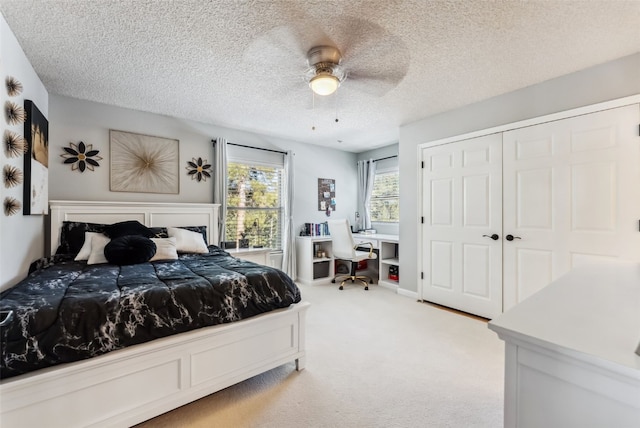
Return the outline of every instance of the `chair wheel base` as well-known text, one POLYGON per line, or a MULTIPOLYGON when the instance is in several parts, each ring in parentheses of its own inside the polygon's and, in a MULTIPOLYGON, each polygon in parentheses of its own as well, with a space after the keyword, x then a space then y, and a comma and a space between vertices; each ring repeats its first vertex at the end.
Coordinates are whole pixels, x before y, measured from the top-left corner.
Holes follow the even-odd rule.
POLYGON ((369 288, 370 287, 366 286, 365 285, 364 290, 369 290, 369 288))
POLYGON ((335 279, 331 279, 333 280, 330 282, 335 283, 336 282, 335 279))
POLYGON ((343 286, 341 285, 339 288, 339 290, 343 290, 343 286))

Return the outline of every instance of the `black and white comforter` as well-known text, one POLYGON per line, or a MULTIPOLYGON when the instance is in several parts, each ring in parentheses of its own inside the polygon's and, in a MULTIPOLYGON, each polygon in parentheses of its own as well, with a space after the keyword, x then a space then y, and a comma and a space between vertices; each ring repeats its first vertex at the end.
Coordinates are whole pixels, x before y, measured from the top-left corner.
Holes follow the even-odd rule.
POLYGON ((290 278, 280 270, 237 259, 215 246, 209 246, 209 254, 183 254, 176 260, 151 262, 126 266, 105 264, 91 265, 58 256, 54 264, 43 260, 25 280, 0 295, 0 311, 13 310, 13 320, 2 329, 0 378, 6 378, 53 365, 89 358, 132 345, 202 327, 231 322, 297 303, 301 298, 299 290, 290 278))

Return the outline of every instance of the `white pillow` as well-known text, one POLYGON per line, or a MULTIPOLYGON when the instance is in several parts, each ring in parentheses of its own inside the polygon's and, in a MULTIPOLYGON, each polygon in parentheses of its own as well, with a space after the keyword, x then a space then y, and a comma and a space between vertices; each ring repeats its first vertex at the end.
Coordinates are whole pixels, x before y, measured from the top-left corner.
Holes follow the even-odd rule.
POLYGON ((209 252, 203 236, 201 233, 179 228, 168 227, 167 229, 168 237, 176 237, 176 248, 178 252, 191 253, 207 253, 209 252))
POLYGON ((88 265, 105 263, 109 263, 105 256, 104 251, 105 246, 110 242, 110 238, 106 237, 105 235, 97 233, 91 237, 91 252, 87 262, 88 265))
POLYGON ((148 261, 165 260, 171 260, 178 259, 178 256, 176 248, 176 238, 170 237, 172 238, 150 238, 156 245, 156 254, 148 261))
POLYGON ((88 260, 91 253, 91 240, 94 235, 98 235, 105 236, 101 233, 91 232, 85 232, 84 242, 82 247, 74 259, 75 261, 79 261, 88 260))

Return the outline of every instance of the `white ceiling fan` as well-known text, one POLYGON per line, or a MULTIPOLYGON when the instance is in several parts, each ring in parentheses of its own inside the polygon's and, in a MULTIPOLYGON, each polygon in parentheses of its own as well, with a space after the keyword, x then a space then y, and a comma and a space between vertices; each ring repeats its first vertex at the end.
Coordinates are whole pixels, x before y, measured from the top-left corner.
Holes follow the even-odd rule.
MULTIPOLYGON (((268 74, 274 96, 281 97, 292 92, 296 94, 311 87, 315 94, 328 95, 333 93, 339 88, 347 92, 354 90, 371 96, 380 97, 395 88, 402 80, 408 71, 410 59, 409 50, 401 39, 375 23, 351 16, 338 16, 324 22, 321 18, 300 14, 286 24, 272 28, 256 38, 246 50, 244 56, 249 62, 260 65, 259 72, 262 77, 268 74)), ((342 96, 342 102, 349 102, 342 96)))

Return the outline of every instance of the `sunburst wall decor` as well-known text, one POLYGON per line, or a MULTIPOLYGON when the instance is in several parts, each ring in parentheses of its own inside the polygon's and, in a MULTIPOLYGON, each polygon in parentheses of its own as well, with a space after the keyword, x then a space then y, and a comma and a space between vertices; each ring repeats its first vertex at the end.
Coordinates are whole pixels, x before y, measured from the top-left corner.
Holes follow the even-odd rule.
POLYGON ((24 138, 20 134, 7 130, 6 129, 3 136, 5 155, 10 158, 13 158, 21 156, 26 152, 26 143, 24 138))
POLYGON ((3 168, 3 181, 6 188, 15 187, 23 182, 23 175, 22 171, 18 168, 14 166, 10 165, 5 165, 3 168))
POLYGON ((9 216, 14 215, 20 211, 21 205, 19 201, 12 197, 5 197, 3 204, 4 210, 5 215, 9 216))
POLYGON ((154 193, 179 194, 179 141, 175 139, 164 138, 121 131, 110 130, 110 191, 154 193))
POLYGON ((77 146, 73 143, 70 143, 70 147, 63 147, 65 153, 59 156, 65 158, 64 164, 71 164, 72 171, 78 170, 82 173, 87 169, 94 172, 94 168, 100 166, 98 162, 102 157, 98 155, 100 150, 95 150, 92 148, 92 144, 85 144, 84 142, 80 141, 77 146))
POLYGON ((18 80, 11 76, 7 76, 5 80, 6 89, 9 96, 12 97, 19 95, 23 90, 23 86, 18 80))
POLYGON ((200 156, 198 159, 192 158, 192 161, 187 162, 188 166, 185 168, 189 171, 187 174, 191 176, 192 180, 194 179, 199 182, 204 181, 206 182, 206 178, 211 178, 210 172, 212 165, 207 163, 207 160, 203 160, 200 156))
POLYGON ((11 101, 6 101, 5 106, 5 119, 9 125, 14 125, 19 124, 25 122, 26 115, 25 111, 23 107, 11 101))

